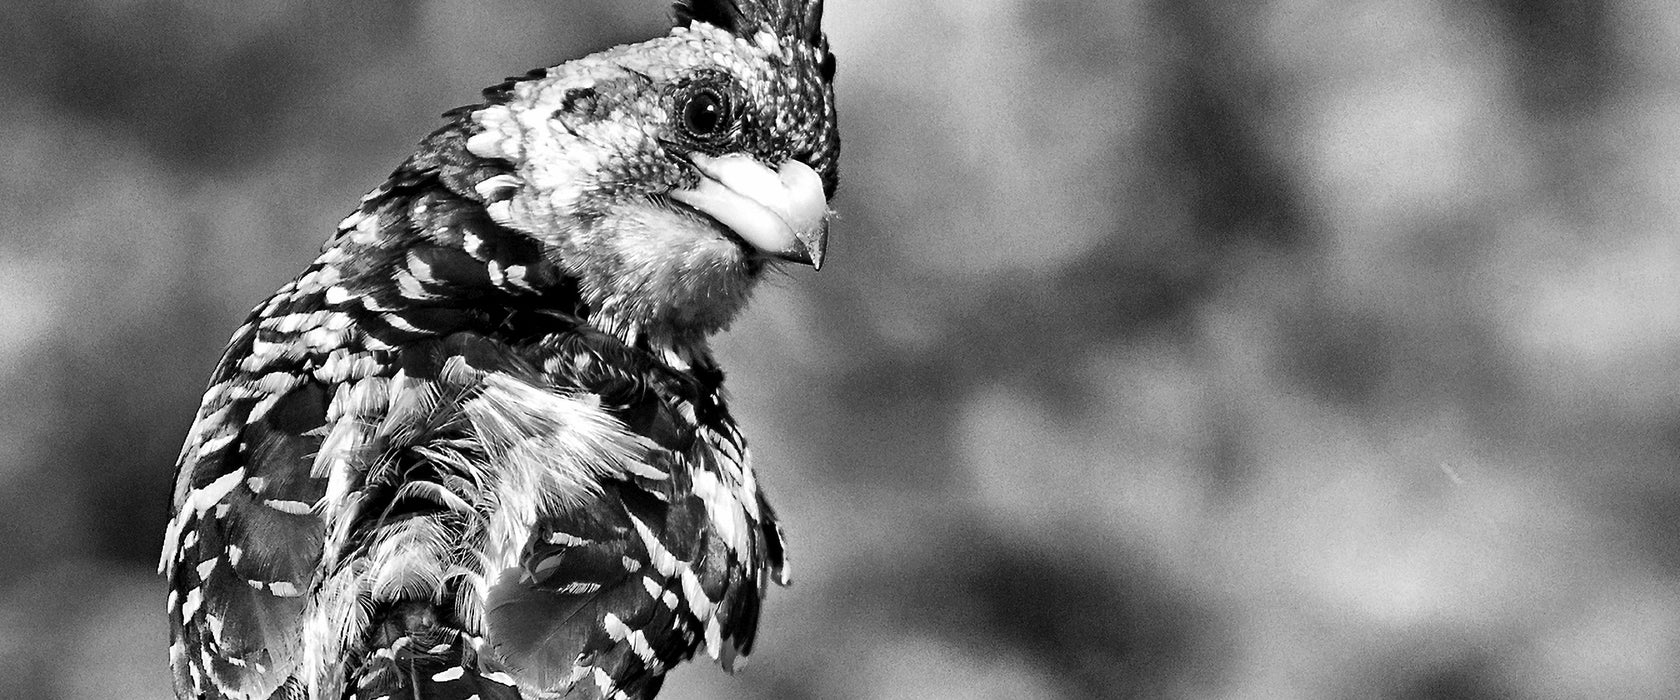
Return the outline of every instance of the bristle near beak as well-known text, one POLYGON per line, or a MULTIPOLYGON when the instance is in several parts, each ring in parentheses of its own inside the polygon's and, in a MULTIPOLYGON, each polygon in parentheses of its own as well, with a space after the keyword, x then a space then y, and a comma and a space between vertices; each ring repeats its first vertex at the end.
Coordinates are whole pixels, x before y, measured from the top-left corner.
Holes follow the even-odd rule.
POLYGON ((710 216, 729 228, 751 247, 769 256, 810 265, 820 270, 825 251, 829 212, 821 178, 811 167, 793 159, 774 170, 747 155, 737 153, 717 157, 695 154, 689 157, 701 174, 699 183, 692 188, 673 190, 669 196, 710 216))

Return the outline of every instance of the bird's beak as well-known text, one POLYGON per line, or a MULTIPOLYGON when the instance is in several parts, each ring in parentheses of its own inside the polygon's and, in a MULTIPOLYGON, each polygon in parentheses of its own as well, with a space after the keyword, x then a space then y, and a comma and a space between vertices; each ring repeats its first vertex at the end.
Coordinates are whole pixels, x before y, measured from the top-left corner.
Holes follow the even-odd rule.
POLYGON ((821 177, 809 166, 791 159, 777 170, 773 170, 747 155, 738 153, 715 157, 697 153, 689 156, 702 176, 694 188, 673 190, 669 196, 718 220, 755 249, 771 256, 820 268, 826 247, 828 210, 821 177))

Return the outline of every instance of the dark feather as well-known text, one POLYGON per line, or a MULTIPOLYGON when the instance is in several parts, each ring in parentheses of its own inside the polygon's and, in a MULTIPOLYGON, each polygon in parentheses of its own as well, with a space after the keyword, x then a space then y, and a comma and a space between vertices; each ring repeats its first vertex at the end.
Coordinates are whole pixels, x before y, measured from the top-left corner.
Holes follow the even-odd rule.
POLYGON ((674 4, 675 26, 685 27, 696 21, 707 23, 742 37, 748 37, 760 30, 768 30, 779 36, 799 38, 814 46, 823 44, 820 26, 823 10, 823 0, 678 0, 674 4))

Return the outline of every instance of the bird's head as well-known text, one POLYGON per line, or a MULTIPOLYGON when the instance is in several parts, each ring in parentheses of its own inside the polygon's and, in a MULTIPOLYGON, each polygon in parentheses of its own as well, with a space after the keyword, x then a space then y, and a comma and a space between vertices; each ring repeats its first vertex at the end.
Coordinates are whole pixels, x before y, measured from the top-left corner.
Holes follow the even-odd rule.
POLYGON ((490 90, 490 102, 469 114, 474 129, 466 148, 475 156, 508 162, 512 175, 486 184, 483 194, 493 220, 542 242, 546 256, 577 281, 585 301, 605 323, 631 329, 708 333, 726 326, 768 264, 785 261, 821 266, 825 249, 829 199, 837 184, 838 141, 832 86, 834 62, 820 29, 820 0, 697 0, 677 3, 676 26, 668 36, 583 57, 490 90))

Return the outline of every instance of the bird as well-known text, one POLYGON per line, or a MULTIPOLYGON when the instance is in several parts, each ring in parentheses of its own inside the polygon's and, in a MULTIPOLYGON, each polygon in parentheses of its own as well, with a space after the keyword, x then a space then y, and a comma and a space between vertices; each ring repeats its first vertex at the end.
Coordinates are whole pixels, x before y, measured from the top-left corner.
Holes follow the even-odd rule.
POLYGON ((533 71, 484 90, 481 103, 445 112, 442 125, 347 215, 303 272, 256 307, 234 333, 209 382, 179 457, 158 571, 166 579, 172 678, 178 698, 274 700, 650 699, 672 667, 703 653, 731 671, 752 650, 768 585, 790 583, 786 537, 750 463, 746 442, 729 410, 709 338, 730 326, 761 279, 790 265, 822 266, 838 177, 839 142, 833 86, 835 62, 823 30, 821 0, 680 0, 668 34, 533 71))

